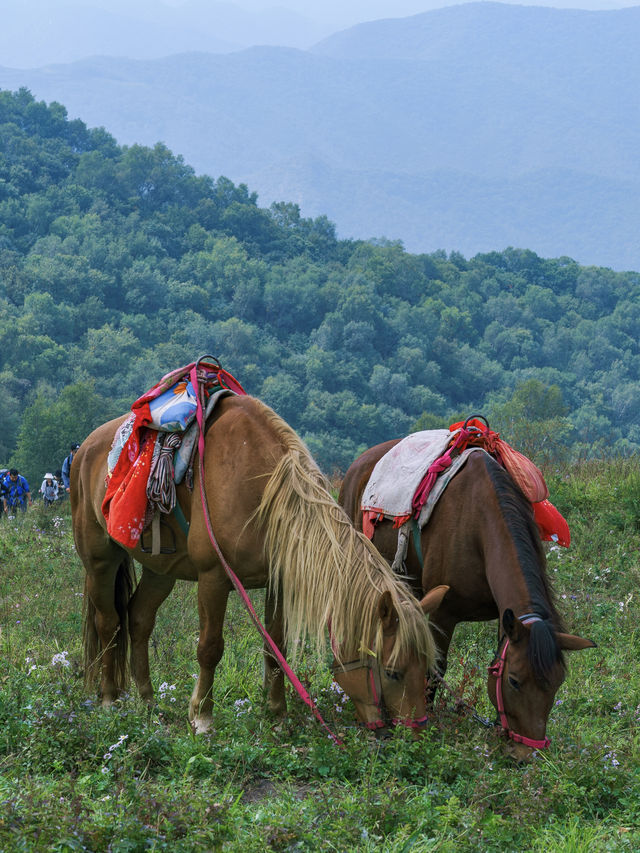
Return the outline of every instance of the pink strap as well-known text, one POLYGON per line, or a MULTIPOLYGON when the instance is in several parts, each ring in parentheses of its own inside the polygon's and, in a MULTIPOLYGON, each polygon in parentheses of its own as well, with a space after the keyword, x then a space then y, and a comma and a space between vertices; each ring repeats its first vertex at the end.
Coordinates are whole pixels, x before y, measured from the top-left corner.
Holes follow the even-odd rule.
POLYGON ((417 519, 431 491, 438 476, 450 466, 452 462, 452 452, 466 442, 472 434, 470 431, 461 428, 452 443, 443 455, 437 458, 428 469, 425 476, 419 485, 413 497, 412 506, 417 519))
POLYGON ((307 691, 286 661, 282 653, 260 620, 244 587, 225 559, 216 540, 211 524, 204 484, 204 453, 205 445, 204 412, 201 397, 200 388, 198 384, 195 364, 191 371, 191 379, 193 388, 197 391, 197 405, 196 416, 199 429, 198 449, 199 453, 200 492, 203 508, 203 512, 210 540, 226 573, 239 594, 257 629, 269 647, 273 655, 299 696, 310 709, 335 743, 342 746, 342 742, 328 727, 307 691))

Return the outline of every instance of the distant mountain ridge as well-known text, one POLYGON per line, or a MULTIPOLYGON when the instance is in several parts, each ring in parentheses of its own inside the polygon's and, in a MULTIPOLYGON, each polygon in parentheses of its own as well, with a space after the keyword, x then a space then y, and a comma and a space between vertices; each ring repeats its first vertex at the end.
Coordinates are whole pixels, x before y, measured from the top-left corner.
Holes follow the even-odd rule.
POLYGON ((121 4, 109 9, 77 4, 72 1, 52 3, 47 0, 4 0, 3 18, 0 30, 0 63, 11 67, 28 68, 63 62, 73 62, 91 56, 105 55, 141 59, 151 59, 196 50, 214 53, 226 53, 255 44, 280 44, 282 38, 287 43, 308 46, 322 34, 322 30, 308 19, 277 5, 265 12, 251 11, 230 2, 191 0, 178 7, 171 7, 161 2, 121 4))
POLYGON ((340 236, 401 238, 410 251, 457 250, 467 255, 513 246, 526 247, 546 257, 569 255, 581 263, 605 265, 618 269, 640 269, 640 158, 640 52, 640 7, 610 12, 588 12, 473 2, 402 19, 361 24, 318 43, 311 51, 264 46, 222 55, 190 53, 152 61, 98 59, 28 71, 0 68, 0 87, 14 90, 26 85, 38 98, 59 101, 90 126, 105 126, 122 144, 165 142, 199 172, 226 176, 257 191, 262 205, 281 200, 300 203, 304 216, 326 215, 336 223, 340 236))
POLYGON ((490 61, 498 52, 518 65, 543 56, 546 62, 555 53, 559 59, 583 59, 594 46, 616 43, 619 58, 626 62, 637 53, 637 29, 640 24, 640 6, 608 11, 594 11, 536 6, 513 6, 488 0, 449 6, 407 17, 366 22, 334 34, 324 39, 311 48, 314 52, 339 58, 362 59, 391 59, 433 61, 465 59, 469 61, 490 61))

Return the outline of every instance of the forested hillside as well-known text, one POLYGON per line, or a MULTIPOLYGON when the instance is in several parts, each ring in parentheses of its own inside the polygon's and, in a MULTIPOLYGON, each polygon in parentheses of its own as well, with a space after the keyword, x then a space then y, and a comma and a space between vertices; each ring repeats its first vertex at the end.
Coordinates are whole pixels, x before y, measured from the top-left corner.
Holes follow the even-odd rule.
POLYGON ((557 457, 640 450, 640 274, 581 267, 569 258, 543 259, 529 251, 513 249, 466 259, 460 254, 411 255, 398 244, 337 240, 333 225, 324 217, 304 220, 293 203, 261 210, 251 190, 221 177, 201 176, 163 145, 119 147, 108 133, 68 119, 64 106, 37 102, 27 90, 0 92, 0 386, 2 397, 0 464, 14 463, 34 479, 61 461, 71 440, 81 440, 91 427, 124 410, 166 371, 205 353, 216 355, 249 391, 268 402, 299 431, 326 472, 344 469, 364 446, 478 411, 488 416, 505 438, 541 460, 557 457))

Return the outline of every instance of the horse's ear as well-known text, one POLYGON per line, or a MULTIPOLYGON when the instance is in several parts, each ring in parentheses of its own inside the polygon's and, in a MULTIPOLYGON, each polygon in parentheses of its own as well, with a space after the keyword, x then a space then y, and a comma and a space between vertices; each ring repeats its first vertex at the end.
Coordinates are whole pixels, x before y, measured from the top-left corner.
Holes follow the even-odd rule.
POLYGON ((380 596, 378 607, 378 614, 382 624, 383 632, 395 630, 398 622, 398 617, 397 612, 392 600, 391 593, 387 590, 380 596))
POLYGON ((593 641, 573 635, 562 633, 557 633, 556 636, 557 642, 561 649, 570 651, 596 647, 596 645, 593 641))
POLYGON ((440 585, 431 589, 423 598, 419 603, 424 614, 427 615, 435 611, 440 605, 444 597, 450 588, 448 585, 440 585))
POLYGON ((509 607, 503 612, 502 622, 503 628, 510 641, 514 643, 518 642, 522 637, 522 624, 509 607))

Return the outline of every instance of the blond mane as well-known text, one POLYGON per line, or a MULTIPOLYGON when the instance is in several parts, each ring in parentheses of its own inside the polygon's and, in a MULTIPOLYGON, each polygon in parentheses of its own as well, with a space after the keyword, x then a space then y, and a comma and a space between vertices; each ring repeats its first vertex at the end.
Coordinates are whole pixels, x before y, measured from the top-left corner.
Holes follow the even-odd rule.
POLYGON ((261 404, 285 449, 266 486, 257 514, 265 532, 265 546, 270 568, 270 583, 281 598, 287 638, 294 656, 303 637, 308 637, 320 652, 326 648, 327 627, 330 623, 333 643, 338 659, 348 660, 359 654, 363 659, 370 653, 377 655, 382 647, 382 631, 378 608, 380 597, 385 591, 389 592, 398 615, 398 628, 390 665, 401 655, 413 653, 426 660, 428 666, 432 667, 435 657, 435 648, 429 626, 417 602, 408 589, 394 574, 387 563, 366 537, 355 530, 347 515, 331 496, 327 482, 300 438, 274 411, 261 404))

